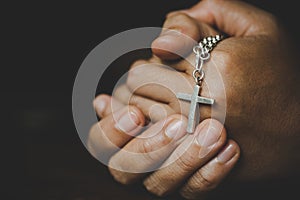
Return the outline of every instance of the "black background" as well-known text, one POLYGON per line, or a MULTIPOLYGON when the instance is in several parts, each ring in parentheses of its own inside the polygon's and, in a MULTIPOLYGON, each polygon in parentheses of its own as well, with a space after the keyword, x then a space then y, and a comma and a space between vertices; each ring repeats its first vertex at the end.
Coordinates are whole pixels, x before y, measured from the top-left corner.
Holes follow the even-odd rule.
MULTIPOLYGON (((107 38, 124 30, 140 27, 153 26, 157 27, 162 25, 166 14, 170 11, 189 7, 197 2, 185 0, 144 1, 140 0, 128 1, 22 1, 6 3, 1 6, 2 65, 1 78, 1 122, 3 139, 1 140, 3 176, 1 178, 5 185, 1 199, 123 199, 156 199, 139 186, 125 187, 114 182, 107 172, 106 168, 91 156, 83 146, 78 136, 73 123, 71 104, 72 87, 77 71, 85 57, 94 47, 107 38)), ((256 186, 238 186, 235 191, 223 189, 220 193, 226 198, 245 199, 244 194, 249 198, 263 199, 262 198, 290 197, 296 193, 297 183, 290 180, 283 180, 279 183, 262 183, 256 186)), ((299 12, 296 5, 297 1, 256 1, 250 2, 275 14, 286 26, 295 45, 299 44, 299 31, 298 27, 299 12)), ((107 88, 111 83, 107 82, 107 88)))

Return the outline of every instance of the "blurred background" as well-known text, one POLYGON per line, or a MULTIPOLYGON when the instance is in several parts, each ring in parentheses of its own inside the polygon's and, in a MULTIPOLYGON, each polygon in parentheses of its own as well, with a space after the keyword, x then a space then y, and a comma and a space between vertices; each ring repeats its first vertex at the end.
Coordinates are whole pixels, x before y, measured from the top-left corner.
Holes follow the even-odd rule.
MULTIPOLYGON (((171 11, 190 7, 199 1, 193 0, 154 0, 150 1, 133 0, 129 1, 23 1, 4 3, 1 7, 2 63, 1 81, 2 123, 4 137, 1 141, 3 174, 1 178, 5 185, 1 194, 1 199, 30 199, 53 200, 64 199, 68 200, 117 199, 160 199, 147 193, 142 187, 137 185, 126 187, 119 185, 109 176, 106 167, 92 157, 83 146, 77 134, 72 117, 71 99, 73 84, 77 72, 83 60, 93 48, 110 36, 132 28, 153 26, 158 27, 162 26, 166 14, 171 11)), ((291 179, 278 182, 262 183, 258 185, 238 185, 235 190, 228 190, 222 187, 212 198, 232 196, 231 199, 246 199, 242 194, 249 194, 247 198, 263 199, 288 198, 296 194, 299 185, 291 179)), ((286 27, 295 46, 299 44, 299 11, 296 5, 297 1, 253 0, 249 2, 271 12, 279 18, 286 27)), ((110 92, 112 79, 105 79, 105 87, 97 92, 110 92)), ((124 69, 128 68, 129 62, 121 59, 114 64, 124 69)), ((181 199, 174 196, 163 199, 181 199)))

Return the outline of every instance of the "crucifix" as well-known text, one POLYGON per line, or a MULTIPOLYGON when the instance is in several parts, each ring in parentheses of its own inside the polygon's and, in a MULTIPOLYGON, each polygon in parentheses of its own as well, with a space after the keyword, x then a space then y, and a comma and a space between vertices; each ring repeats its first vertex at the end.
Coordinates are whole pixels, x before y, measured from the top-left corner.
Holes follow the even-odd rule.
POLYGON ((179 93, 176 94, 177 98, 182 100, 189 101, 191 102, 189 112, 188 119, 187 132, 189 133, 193 133, 195 128, 195 124, 199 122, 200 118, 199 106, 198 103, 207 104, 211 105, 214 103, 214 99, 198 96, 199 92, 201 87, 199 85, 195 85, 194 87, 193 94, 179 93))
POLYGON ((193 92, 192 94, 181 93, 177 93, 176 96, 179 99, 191 102, 189 112, 188 119, 187 132, 189 133, 193 133, 195 129, 195 124, 199 122, 200 118, 200 114, 198 102, 199 103, 212 105, 214 103, 214 99, 199 96, 199 92, 201 88, 202 83, 204 76, 203 65, 204 61, 209 59, 210 57, 210 53, 217 43, 222 39, 222 35, 217 35, 213 37, 211 36, 210 36, 203 39, 198 45, 194 46, 193 50, 196 55, 195 66, 195 70, 194 70, 192 75, 196 83, 194 87, 193 92))

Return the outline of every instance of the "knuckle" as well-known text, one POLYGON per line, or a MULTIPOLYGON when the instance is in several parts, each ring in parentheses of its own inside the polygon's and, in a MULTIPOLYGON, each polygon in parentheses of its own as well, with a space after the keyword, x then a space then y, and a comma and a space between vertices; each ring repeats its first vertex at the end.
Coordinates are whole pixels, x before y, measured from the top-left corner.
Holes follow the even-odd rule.
MULTIPOLYGON (((164 27, 172 28, 173 27, 177 27, 178 25, 179 24, 184 25, 188 22, 192 22, 193 21, 191 17, 190 17, 186 14, 182 12, 178 11, 176 12, 172 12, 167 15, 167 19, 164 24, 164 27)), ((193 26, 189 26, 190 29, 193 26)))
POLYGON ((123 103, 128 104, 132 94, 130 92, 128 87, 124 83, 124 85, 119 86, 114 89, 113 93, 113 97, 114 97, 122 101, 123 103))
MULTIPOLYGON (((130 92, 132 93, 128 93, 127 97, 128 101, 128 105, 132 107, 130 108, 135 108, 133 109, 137 110, 138 113, 136 114, 143 114, 140 112, 138 112, 139 111, 142 111, 142 107, 140 106, 143 104, 140 103, 142 99, 134 93, 135 91, 130 92)), ((140 117, 142 117, 141 115, 140 117)))
POLYGON ((196 190, 206 192, 206 191, 210 191, 216 188, 217 187, 217 183, 215 179, 214 181, 214 177, 210 176, 208 176, 205 172, 201 171, 200 171, 196 174, 195 178, 193 178, 189 187, 191 188, 188 190, 192 191, 196 190))
POLYGON ((109 95, 105 94, 101 94, 97 95, 95 99, 93 101, 93 106, 96 107, 96 105, 99 101, 103 100, 101 101, 106 101, 106 102, 110 101, 111 97, 109 95))
POLYGON ((130 88, 136 85, 137 80, 144 72, 144 70, 148 62, 144 60, 136 60, 131 66, 129 72, 128 70, 128 74, 127 78, 126 83, 130 88))
POLYGON ((160 156, 156 151, 155 146, 153 141, 150 141, 146 139, 147 140, 142 141, 141 144, 141 151, 144 162, 149 163, 149 164, 158 162, 160 160, 160 156))
POLYGON ((189 18, 187 15, 187 14, 180 12, 174 12, 176 13, 172 13, 169 15, 170 17, 171 18, 175 21, 179 20, 179 22, 182 21, 184 21, 189 18))
POLYGON ((143 59, 139 59, 139 60, 134 61, 130 67, 130 69, 134 69, 134 68, 142 66, 148 63, 147 61, 143 59))
POLYGON ((183 190, 182 191, 181 189, 180 194, 184 199, 197 199, 197 195, 194 191, 190 191, 187 189, 183 190))
POLYGON ((139 148, 143 151, 141 153, 147 154, 153 151, 153 145, 150 141, 146 139, 147 140, 141 141, 140 146, 141 144, 141 148, 139 148))
POLYGON ((166 18, 166 19, 170 18, 175 15, 176 15, 181 11, 174 11, 167 13, 166 18))
POLYGON ((194 157, 191 153, 187 153, 183 156, 181 156, 176 160, 176 164, 183 170, 188 172, 194 170, 194 166, 192 162, 192 161, 194 158, 194 157))
POLYGON ((140 103, 142 103, 140 98, 137 96, 132 94, 129 99, 129 104, 132 105, 143 105, 140 103))
POLYGON ((157 196, 162 197, 167 195, 169 191, 161 184, 162 182, 162 180, 158 177, 153 175, 144 181, 144 185, 147 191, 157 196))
POLYGON ((159 188, 151 188, 146 186, 146 190, 151 193, 157 196, 162 197, 167 195, 167 191, 163 189, 159 188))
POLYGON ((114 169, 111 167, 108 168, 110 173, 114 179, 115 180, 120 183, 124 185, 128 185, 132 183, 131 179, 128 178, 125 173, 114 169))
POLYGON ((220 50, 222 49, 216 49, 213 53, 216 55, 212 56, 212 60, 216 61, 216 62, 221 64, 221 66, 226 68, 226 67, 230 66, 234 63, 237 58, 237 56, 232 52, 231 52, 228 50, 224 48, 224 49, 220 50))
POLYGON ((108 169, 110 173, 114 179, 115 180, 120 183, 124 185, 128 185, 133 183, 134 181, 134 174, 132 177, 132 174, 128 172, 124 171, 123 172, 123 168, 122 163, 119 162, 119 160, 114 158, 114 156, 112 156, 109 161, 108 164, 108 169))

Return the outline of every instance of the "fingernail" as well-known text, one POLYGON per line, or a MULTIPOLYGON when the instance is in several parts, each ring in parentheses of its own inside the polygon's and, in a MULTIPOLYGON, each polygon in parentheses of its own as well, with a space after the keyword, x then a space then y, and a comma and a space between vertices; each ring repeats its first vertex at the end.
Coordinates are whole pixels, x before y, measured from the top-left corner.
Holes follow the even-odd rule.
POLYGON ((165 133, 168 137, 172 139, 176 139, 176 140, 181 138, 181 137, 185 135, 186 131, 185 130, 185 125, 184 121, 180 120, 174 120, 174 121, 170 123, 167 127, 165 131, 165 133))
POLYGON ((213 123, 206 123, 205 125, 198 129, 196 131, 198 135, 198 144, 202 147, 209 147, 214 144, 218 141, 221 135, 221 131, 220 128, 215 127, 213 123), (208 127, 208 128, 205 127, 209 126, 208 127))
POLYGON ((232 159, 235 155, 236 155, 237 151, 236 145, 230 144, 228 144, 219 154, 217 157, 218 162, 223 163, 225 163, 232 159))
POLYGON ((122 111, 124 112, 120 118, 115 125, 115 127, 125 133, 129 133, 138 127, 141 122, 137 114, 133 111, 126 112, 122 111))
POLYGON ((94 104, 95 106, 98 111, 98 112, 103 113, 105 109, 107 102, 103 99, 105 98, 99 98, 95 100, 94 104))

